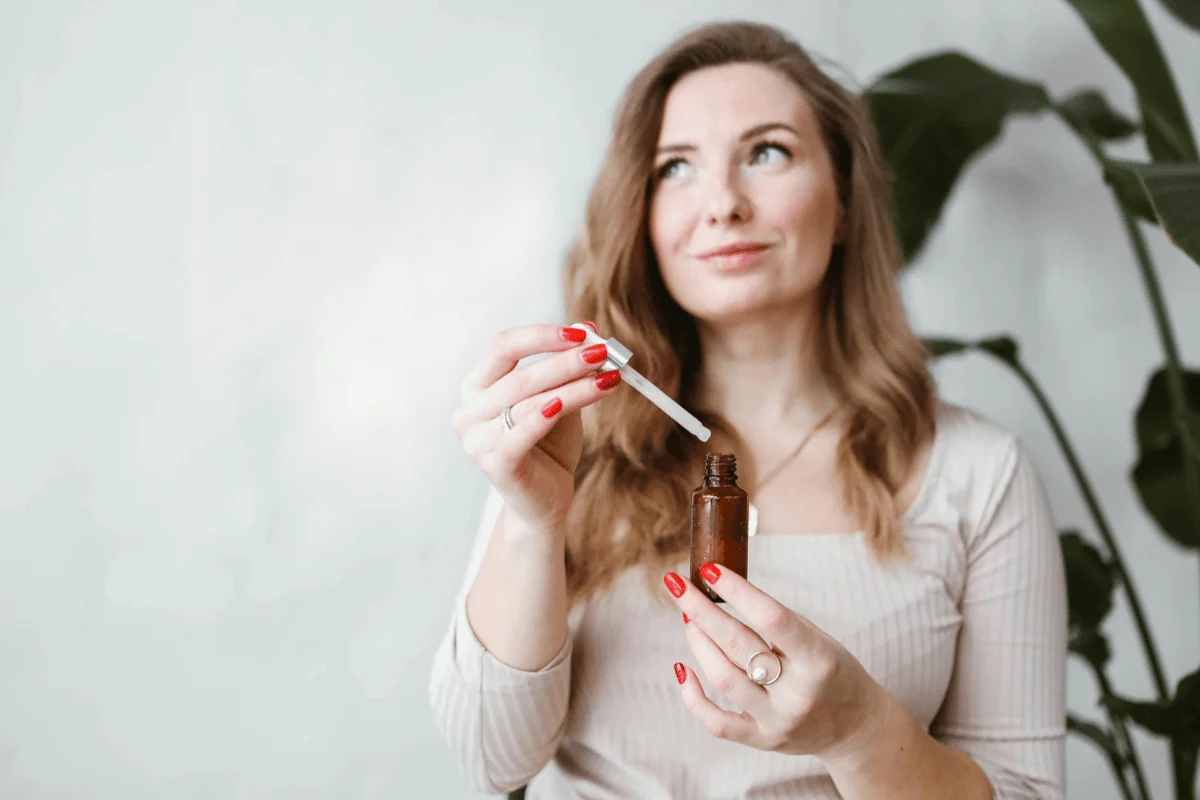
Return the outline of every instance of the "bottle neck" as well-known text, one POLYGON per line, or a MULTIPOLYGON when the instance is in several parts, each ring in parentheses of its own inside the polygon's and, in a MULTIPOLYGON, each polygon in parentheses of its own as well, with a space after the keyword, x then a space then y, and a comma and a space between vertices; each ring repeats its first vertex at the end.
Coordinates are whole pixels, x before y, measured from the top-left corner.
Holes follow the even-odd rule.
POLYGON ((736 457, 732 454, 717 454, 711 453, 706 455, 704 473, 704 482, 706 486, 712 487, 736 485, 736 457))
POLYGON ((707 487, 712 487, 731 486, 736 485, 736 476, 732 475, 728 476, 720 475, 710 475, 706 474, 704 477, 704 485, 707 487))

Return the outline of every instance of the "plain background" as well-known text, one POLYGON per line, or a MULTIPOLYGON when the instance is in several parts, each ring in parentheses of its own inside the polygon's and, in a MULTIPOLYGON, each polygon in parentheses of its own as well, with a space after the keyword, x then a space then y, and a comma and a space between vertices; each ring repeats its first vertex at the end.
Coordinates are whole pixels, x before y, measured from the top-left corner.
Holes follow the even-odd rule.
MULTIPOLYGON (((432 653, 448 621, 486 488, 449 428, 461 378, 497 329, 560 318, 557 270, 604 146, 616 97, 637 68, 686 26, 735 15, 779 24, 860 84, 931 49, 958 48, 1001 70, 1045 81, 1056 95, 1095 85, 1131 114, 1133 93, 1066 2, 926 0, 907 2, 462 2, 42 2, 0 2, 0 797, 27 800, 472 797, 434 731, 425 692, 432 653)), ((1200 663, 1200 563, 1156 533, 1127 480, 1135 454, 1131 414, 1161 353, 1133 258, 1111 201, 1082 147, 1051 118, 1014 121, 1000 144, 970 168, 924 258, 903 278, 906 301, 920 333, 972 337, 1011 332, 1066 423, 1132 566, 1172 682, 1200 663)), ((1094 531, 1041 415, 1013 376, 993 362, 974 356, 938 366, 942 395, 984 413, 1020 434, 1044 475, 1060 525, 1094 531)), ((1153 230, 1149 234, 1185 359, 1200 363, 1200 271, 1153 230)), ((1147 0, 1148 11, 1199 129, 1200 40, 1147 0)), ((1150 683, 1123 603, 1109 625, 1115 652, 1112 680, 1128 696, 1149 696, 1150 683)), ((1070 798, 1116 797, 1105 761, 1073 737, 1068 749, 1070 798)), ((1077 714, 1096 718, 1095 688, 1086 670, 1072 662, 1070 704, 1077 714)), ((1142 737, 1156 797, 1167 797, 1166 748, 1142 737)))

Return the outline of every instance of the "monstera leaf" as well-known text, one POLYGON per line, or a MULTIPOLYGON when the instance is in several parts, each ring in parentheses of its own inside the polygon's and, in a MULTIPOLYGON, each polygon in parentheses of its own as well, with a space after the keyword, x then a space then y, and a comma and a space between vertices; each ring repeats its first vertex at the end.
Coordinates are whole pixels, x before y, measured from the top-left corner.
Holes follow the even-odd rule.
POLYGON ((1200 265, 1200 163, 1140 163, 1124 161, 1110 161, 1106 173, 1115 179, 1122 202, 1130 210, 1144 217, 1147 207, 1153 216, 1149 218, 1161 224, 1171 241, 1194 261, 1200 265), (1136 185, 1141 196, 1126 203, 1128 188, 1136 185))
POLYGON ((1186 427, 1190 435, 1190 441, 1184 441, 1173 419, 1165 369, 1159 369, 1150 379, 1136 415, 1136 431, 1140 457, 1131 475, 1141 502, 1163 531, 1172 539, 1184 547, 1200 550, 1200 520, 1195 519, 1192 494, 1200 494, 1200 485, 1189 484, 1189 460, 1191 465, 1191 475, 1200 475, 1200 371, 1185 371, 1184 379, 1187 408, 1186 427))
POLYGON ((941 52, 909 63, 875 81, 864 94, 879 134, 881 145, 894 176, 893 195, 896 228, 907 264, 916 257, 937 220, 963 168, 998 137, 1009 115, 1039 113, 1052 105, 1044 86, 1014 78, 991 69, 959 52, 941 52))
MULTIPOLYGON (((1098 42, 1130 80, 1136 90, 1147 147, 1154 161, 1173 162, 1198 160, 1196 144, 1175 83, 1158 42, 1137 0, 1067 0, 1083 19, 1098 42)), ((1185 0, 1177 0, 1171 5, 1190 6, 1185 0)))

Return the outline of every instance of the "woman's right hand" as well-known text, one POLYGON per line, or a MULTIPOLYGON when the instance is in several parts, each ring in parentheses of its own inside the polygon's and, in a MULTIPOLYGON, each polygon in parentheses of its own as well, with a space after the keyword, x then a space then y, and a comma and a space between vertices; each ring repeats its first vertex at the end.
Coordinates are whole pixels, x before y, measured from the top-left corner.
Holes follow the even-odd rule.
POLYGON ((562 529, 573 499, 574 475, 582 451, 582 423, 580 409, 605 397, 620 381, 619 371, 594 374, 608 356, 604 345, 581 346, 585 333, 575 328, 544 324, 512 328, 495 336, 481 360, 462 383, 462 401, 451 420, 469 456, 503 497, 508 511, 533 530, 550 531, 562 529), (517 369, 518 360, 547 351, 554 355, 517 369), (508 406, 514 429, 505 429, 499 415, 508 406))

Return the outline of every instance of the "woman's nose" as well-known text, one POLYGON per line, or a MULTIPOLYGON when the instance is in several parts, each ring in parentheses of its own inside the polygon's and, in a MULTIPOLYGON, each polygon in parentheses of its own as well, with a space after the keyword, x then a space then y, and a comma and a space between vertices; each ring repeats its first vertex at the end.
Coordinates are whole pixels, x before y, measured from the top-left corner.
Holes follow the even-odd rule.
POLYGON ((736 176, 716 174, 710 178, 705 206, 705 222, 711 226, 749 221, 751 214, 751 206, 741 189, 736 176))

